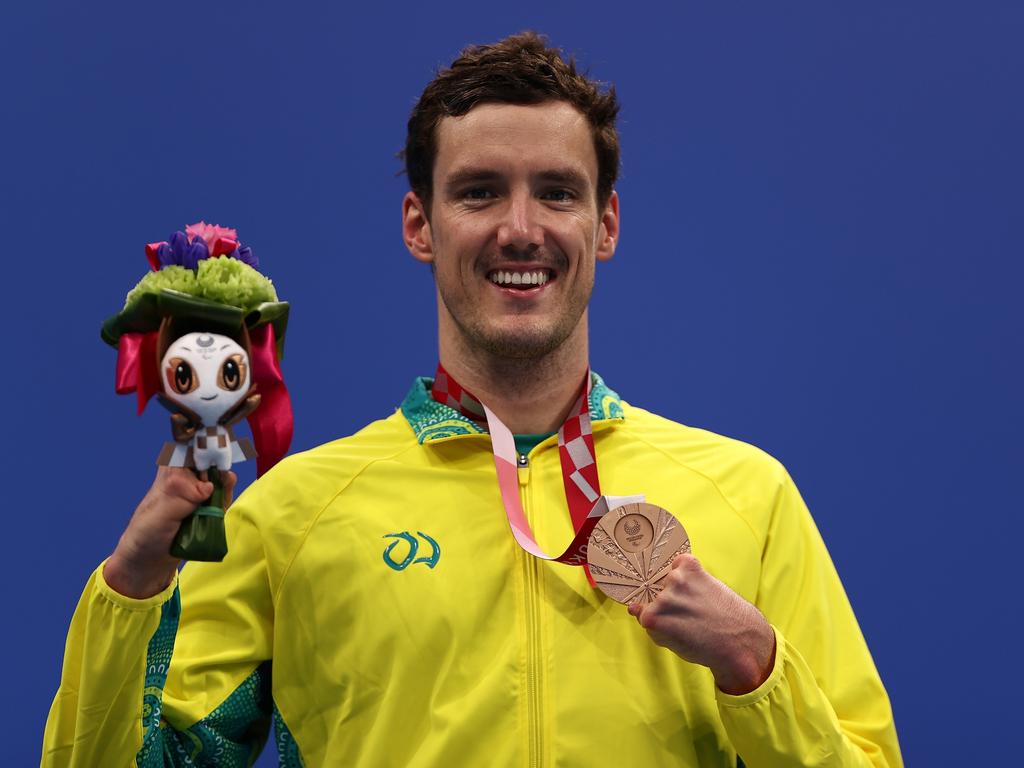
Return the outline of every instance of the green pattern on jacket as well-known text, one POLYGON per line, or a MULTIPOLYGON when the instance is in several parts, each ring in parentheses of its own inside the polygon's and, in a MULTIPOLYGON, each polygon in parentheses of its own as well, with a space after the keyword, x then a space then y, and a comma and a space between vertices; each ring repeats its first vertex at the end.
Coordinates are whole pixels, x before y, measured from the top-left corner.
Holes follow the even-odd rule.
MULTIPOLYGON (((455 437, 487 433, 485 426, 468 418, 457 410, 434 400, 431 395, 432 378, 418 377, 401 405, 401 411, 413 430, 419 444, 455 437)), ((595 421, 606 419, 624 419, 624 413, 619 396, 605 384, 600 376, 592 372, 589 405, 591 419, 595 421)))
POLYGON ((271 666, 269 662, 258 666, 225 701, 206 717, 184 731, 177 731, 161 720, 162 694, 173 652, 180 614, 180 592, 176 589, 172 597, 162 608, 161 621, 149 642, 147 650, 147 668, 143 698, 143 744, 136 758, 138 768, 152 768, 216 766, 222 768, 253 765, 266 741, 272 718, 276 732, 275 739, 280 765, 284 768, 300 768, 303 764, 297 745, 271 698, 271 666))

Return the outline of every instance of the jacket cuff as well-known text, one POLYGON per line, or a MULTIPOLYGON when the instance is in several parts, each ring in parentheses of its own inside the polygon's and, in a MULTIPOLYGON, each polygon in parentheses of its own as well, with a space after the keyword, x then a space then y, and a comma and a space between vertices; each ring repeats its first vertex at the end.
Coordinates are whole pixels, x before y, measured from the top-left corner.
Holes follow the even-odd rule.
POLYGON ((162 592, 147 598, 138 599, 123 595, 113 589, 105 580, 103 573, 108 557, 99 565, 94 574, 94 584, 99 596, 116 606, 125 610, 136 612, 144 612, 161 606, 171 599, 178 584, 178 575, 177 570, 171 582, 162 592))
POLYGON ((752 705, 769 695, 783 677, 784 663, 788 654, 788 645, 780 632, 775 626, 771 625, 775 635, 776 647, 773 667, 767 679, 758 687, 747 693, 736 695, 728 694, 715 687, 717 701, 720 706, 738 708, 752 705))

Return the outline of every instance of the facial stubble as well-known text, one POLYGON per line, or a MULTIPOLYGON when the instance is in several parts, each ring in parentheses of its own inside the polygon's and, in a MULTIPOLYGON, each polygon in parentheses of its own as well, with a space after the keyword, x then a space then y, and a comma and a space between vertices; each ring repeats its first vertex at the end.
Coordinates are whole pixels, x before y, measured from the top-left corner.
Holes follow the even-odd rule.
POLYGON ((482 353, 496 361, 503 360, 514 361, 519 364, 529 361, 540 361, 558 350, 572 334, 581 321, 592 291, 593 283, 592 279, 582 293, 567 298, 568 304, 551 327, 546 328, 527 310, 522 313, 522 321, 517 323, 515 328, 494 328, 487 323, 487 318, 479 316, 463 304, 471 304, 471 299, 459 299, 449 294, 441 282, 437 282, 439 296, 458 330, 464 345, 471 354, 482 353))

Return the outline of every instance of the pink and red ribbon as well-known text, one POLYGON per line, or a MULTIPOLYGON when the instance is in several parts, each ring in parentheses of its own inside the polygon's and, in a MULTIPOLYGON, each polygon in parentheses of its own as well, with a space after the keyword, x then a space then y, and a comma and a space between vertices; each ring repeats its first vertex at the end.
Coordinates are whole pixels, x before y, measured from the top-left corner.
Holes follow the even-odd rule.
POLYGON ((587 564, 586 553, 590 535, 600 518, 611 509, 629 501, 642 501, 642 497, 611 498, 601 495, 589 406, 591 377, 589 368, 580 394, 558 432, 558 444, 565 494, 575 534, 571 542, 562 554, 555 556, 549 554, 538 544, 524 513, 519 492, 517 452, 512 432, 488 407, 460 385, 439 364, 431 395, 437 401, 457 409, 465 416, 476 421, 486 421, 490 435, 501 495, 513 536, 522 549, 539 558, 584 567, 589 581, 594 586, 587 564))

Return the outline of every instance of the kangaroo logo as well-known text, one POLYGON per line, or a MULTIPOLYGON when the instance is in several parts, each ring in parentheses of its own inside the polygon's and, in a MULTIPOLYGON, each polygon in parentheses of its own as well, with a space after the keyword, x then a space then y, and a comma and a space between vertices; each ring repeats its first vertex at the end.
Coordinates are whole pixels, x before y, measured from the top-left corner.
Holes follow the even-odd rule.
POLYGON ((423 563, 433 570, 439 559, 440 555, 440 546, 433 538, 421 531, 416 531, 417 535, 430 545, 433 551, 426 557, 416 557, 419 547, 418 539, 406 531, 398 533, 385 534, 383 538, 390 538, 395 539, 385 549, 382 556, 386 565, 396 571, 403 571, 410 565, 416 563, 423 563), (403 560, 397 562, 392 556, 392 552, 402 541, 406 542, 409 548, 407 554, 403 560))

